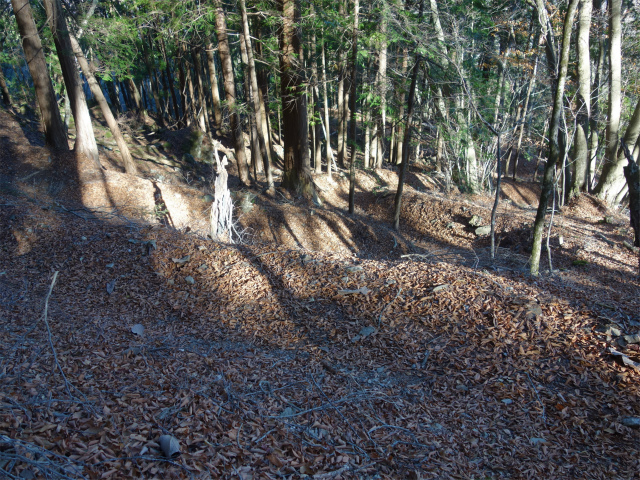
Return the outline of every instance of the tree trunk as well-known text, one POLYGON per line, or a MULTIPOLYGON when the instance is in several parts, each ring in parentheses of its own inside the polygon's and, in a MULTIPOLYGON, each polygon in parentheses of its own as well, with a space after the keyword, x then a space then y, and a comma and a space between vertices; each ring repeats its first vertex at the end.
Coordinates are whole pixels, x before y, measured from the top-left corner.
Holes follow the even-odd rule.
POLYGON ((205 133, 209 131, 208 115, 204 93, 204 85, 203 72, 200 52, 197 48, 193 48, 191 51, 192 58, 194 63, 194 73, 197 84, 198 99, 197 103, 193 103, 197 105, 197 116, 200 128, 205 133))
MULTIPOLYGON (((160 127, 164 127, 165 125, 160 101, 159 90, 160 85, 155 76, 155 65, 152 64, 152 56, 144 37, 141 39, 143 47, 143 55, 145 64, 151 85, 151 92, 154 100, 157 120, 160 127)), ((146 39, 153 48, 153 46, 150 38, 146 39)))
POLYGON ((214 118, 214 129, 219 130, 222 124, 222 112, 220 96, 215 64, 213 43, 209 43, 207 47, 207 58, 209 71, 209 75, 211 87, 211 93, 214 118))
POLYGON ((76 139, 74 149, 76 153, 85 155, 99 167, 100 165, 97 146, 90 116, 80 78, 75 63, 68 31, 60 0, 45 0, 44 4, 53 36, 56 49, 65 82, 66 88, 70 98, 76 131, 76 139))
POLYGON ((623 181, 623 168, 624 156, 620 160, 618 156, 621 104, 621 88, 622 84, 621 67, 621 44, 622 40, 621 17, 621 8, 622 0, 609 0, 609 63, 610 67, 609 82, 609 98, 607 118, 606 141, 606 161, 599 182, 594 191, 597 196, 609 204, 613 203, 623 181))
POLYGON ((308 129, 307 104, 303 78, 301 74, 302 69, 300 51, 301 42, 299 29, 300 15, 298 0, 279 0, 283 22, 280 33, 280 57, 282 112, 284 129, 284 171, 282 184, 284 188, 307 195, 315 193, 308 168, 308 129))
MULTIPOLYGON (((327 84, 325 42, 323 40, 321 53, 322 57, 322 78, 323 88, 324 104, 325 130, 326 155, 327 171, 327 175, 331 177, 333 153, 332 154, 330 123, 329 98, 327 84)), ((324 38, 324 31, 323 36, 324 38)))
POLYGON ((552 116, 550 125, 549 142, 549 156, 545 168, 539 204, 533 229, 533 244, 530 259, 530 271, 533 276, 538 276, 545 216, 549 198, 553 190, 555 168, 561 156, 561 149, 559 143, 559 134, 563 105, 564 92, 569 60, 570 40, 573 21, 578 0, 571 0, 564 21, 562 47, 559 68, 559 74, 556 85, 552 116))
MULTIPOLYGON (((244 36, 248 60, 248 67, 251 86, 251 106, 255 116, 256 124, 256 134, 263 163, 263 167, 266 177, 268 190, 273 190, 274 184, 271 168, 270 150, 268 147, 268 136, 265 138, 265 130, 266 124, 265 117, 264 104, 260 99, 260 90, 257 77, 253 48, 246 9, 245 0, 240 0, 240 5, 243 27, 244 36)), ((266 135, 269 134, 267 129, 266 135)))
POLYGON ((592 7, 592 0, 580 0, 580 8, 578 34, 576 39, 578 55, 578 79, 579 85, 577 99, 577 106, 578 110, 574 140, 574 150, 573 154, 574 168, 573 180, 569 194, 570 198, 578 195, 586 190, 587 180, 587 164, 589 160, 589 148, 588 144, 591 109, 591 77, 589 43, 592 7))
POLYGON ((67 137, 61 117, 52 83, 48 71, 43 49, 38 32, 28 0, 12 0, 13 9, 21 39, 27 65, 33 81, 37 100, 39 106, 45 137, 45 143, 52 148, 64 151, 69 150, 67 137))
MULTIPOLYGON (((535 81, 537 73, 538 59, 538 55, 536 54, 532 76, 530 80, 522 113, 520 119, 521 123, 519 127, 519 132, 517 145, 515 151, 515 155, 513 171, 513 180, 515 181, 517 177, 517 167, 518 167, 523 135, 526 122, 525 122, 528 112, 528 107, 535 81)), ((507 161, 507 165, 505 169, 505 175, 508 175, 508 165, 509 161, 507 161)))
POLYGON ((163 39, 161 37, 160 42, 161 50, 165 64, 165 72, 168 84, 168 88, 171 95, 175 118, 176 121, 179 122, 181 117, 176 94, 174 86, 174 81, 170 66, 169 60, 167 54, 165 44, 163 39))
POLYGON ((4 103, 6 107, 11 108, 12 106, 12 101, 10 93, 3 73, 1 69, 0 70, 0 87, 2 90, 2 95, 3 103, 4 103))
POLYGON ((223 9, 221 0, 212 0, 216 10, 216 31, 218 39, 219 53, 221 60, 227 106, 229 113, 231 132, 234 145, 237 166, 241 182, 247 186, 249 182, 248 167, 245 152, 243 132, 236 106, 236 96, 232 60, 229 46, 225 13, 223 9))
POLYGON ((119 128, 118 124, 111 111, 104 95, 76 38, 72 35, 70 35, 71 46, 90 88, 100 107, 106 122, 118 146, 126 173, 131 174, 136 174, 137 170, 126 143, 119 128))
POLYGON ((377 117, 376 152, 375 168, 382 168, 384 157, 384 144, 386 124, 386 102, 387 80, 387 48, 388 44, 387 35, 387 16, 386 3, 383 1, 380 24, 380 37, 381 41, 378 58, 379 60, 377 76, 377 90, 380 100, 379 105, 380 105, 377 117))
POLYGON ((262 156, 258 139, 258 129, 256 119, 256 105, 254 102, 253 92, 251 86, 251 80, 249 72, 247 48, 247 44, 245 39, 245 35, 242 32, 239 36, 239 40, 241 55, 241 59, 243 67, 243 73, 245 97, 247 103, 250 107, 248 113, 250 128, 251 160, 253 166, 254 176, 260 170, 262 173, 262 156))
POLYGON ((351 117, 350 132, 351 153, 350 166, 349 210, 350 215, 354 213, 355 203, 354 197, 355 187, 356 157, 357 152, 356 137, 356 103, 357 81, 357 41, 359 17, 359 0, 354 0, 354 17, 352 39, 352 61, 350 104, 351 117))
MULTIPOLYGON (((397 191, 395 196, 394 207, 394 229, 399 232, 403 188, 405 176, 408 169, 409 157, 409 148, 404 148, 402 162, 400 167, 397 191)), ((419 55, 413 68, 412 77, 407 106, 407 116, 404 131, 404 145, 408 147, 411 137, 411 125, 414 106, 415 91, 420 67, 421 59, 419 55)))
MULTIPOLYGON (((397 132, 403 131, 402 126, 404 123, 404 89, 402 85, 399 85, 396 95, 399 107, 398 114, 398 124, 393 128, 397 128, 397 132)), ((396 135, 394 143, 395 151, 393 154, 393 159, 395 164, 399 164, 402 160, 403 156, 403 141, 400 135, 396 135)), ((403 52, 403 56, 400 73, 401 73, 401 82, 404 83, 404 78, 408 68, 408 59, 409 55, 408 48, 404 47, 403 52)))

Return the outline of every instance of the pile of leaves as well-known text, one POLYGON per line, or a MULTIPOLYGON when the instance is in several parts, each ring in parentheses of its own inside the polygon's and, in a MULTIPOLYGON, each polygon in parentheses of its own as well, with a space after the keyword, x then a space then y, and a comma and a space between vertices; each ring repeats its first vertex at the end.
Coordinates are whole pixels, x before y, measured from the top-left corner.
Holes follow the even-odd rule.
POLYGON ((84 219, 51 205, 35 204, 22 197, 1 196, 0 205, 0 472, 8 478, 511 478, 631 478, 639 469, 638 415, 638 353, 633 334, 640 332, 638 283, 626 277, 629 288, 615 294, 596 281, 581 286, 560 277, 534 281, 512 271, 493 272, 411 258, 387 260, 362 259, 347 253, 319 253, 273 244, 229 246, 162 228, 84 219), (159 437, 170 434, 179 444, 180 455, 167 457, 160 449, 159 437))

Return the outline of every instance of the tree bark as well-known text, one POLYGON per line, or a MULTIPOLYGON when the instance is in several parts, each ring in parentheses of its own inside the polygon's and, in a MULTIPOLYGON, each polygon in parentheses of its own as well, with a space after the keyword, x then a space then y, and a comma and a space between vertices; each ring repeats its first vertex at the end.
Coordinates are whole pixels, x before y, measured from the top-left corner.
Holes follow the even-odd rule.
POLYGON ((350 134, 349 138, 351 145, 350 174, 349 203, 349 213, 353 215, 355 207, 355 198, 354 200, 355 188, 356 156, 357 152, 356 137, 356 103, 357 81, 357 41, 359 17, 359 0, 354 0, 354 17, 352 39, 352 56, 351 60, 352 64, 350 101, 351 101, 350 107, 351 115, 350 134))
POLYGON ((161 51, 165 64, 165 72, 168 84, 168 88, 170 92, 174 111, 175 119, 178 123, 180 120, 180 111, 174 86, 174 79, 172 74, 164 40, 161 37, 160 42, 161 51))
POLYGON ((248 167, 246 158, 242 128, 236 106, 236 97, 233 68, 227 33, 226 15, 223 9, 221 0, 212 0, 216 10, 216 31, 218 39, 219 53, 221 60, 225 91, 225 96, 229 112, 229 116, 232 138, 234 145, 237 166, 240 180, 244 185, 248 185, 249 181, 248 167))
POLYGON ((96 79, 84 54, 76 38, 72 35, 70 35, 71 46, 85 77, 87 80, 92 93, 96 99, 100 107, 106 122, 118 146, 126 173, 131 174, 137 174, 137 169, 131 155, 117 122, 112 113, 100 86, 96 79))
POLYGON ((66 22, 60 0, 44 0, 44 5, 48 18, 67 91, 71 101, 71 105, 76 131, 76 138, 74 149, 76 153, 85 155, 99 167, 100 165, 97 146, 90 116, 80 78, 77 72, 66 22))
MULTIPOLYGON (((266 176, 268 190, 272 190, 274 186, 274 182, 271 170, 271 163, 270 150, 268 147, 268 136, 265 138, 265 130, 266 124, 265 117, 264 104, 260 99, 260 89, 258 83, 254 55, 254 51, 251 39, 245 0, 240 0, 240 5, 244 36, 248 60, 248 67, 251 86, 251 106, 255 116, 256 121, 257 137, 263 163, 264 172, 266 176)), ((267 130, 266 135, 269 135, 267 130)))
POLYGON ((592 8, 592 0, 580 0, 580 8, 578 34, 576 39, 578 55, 578 79, 579 85, 577 99, 577 116, 573 156, 574 166, 573 179, 568 198, 574 197, 586 190, 587 180, 587 164, 589 160, 589 147, 588 142, 591 111, 591 78, 589 40, 592 8))
MULTIPOLYGON (((409 148, 404 148, 402 162, 400 166, 398 185, 394 203, 394 230, 399 231, 403 189, 406 173, 408 169, 409 157, 409 148)), ((413 68, 411 84, 407 104, 407 116, 404 131, 404 144, 408 147, 411 137, 411 125, 414 107, 415 92, 421 60, 419 55, 413 68)))
POLYGON ((61 117, 52 83, 48 71, 43 49, 39 35, 28 0, 12 0, 13 9, 21 39, 27 65, 33 81, 37 100, 39 106, 45 137, 45 143, 52 148, 63 151, 69 150, 67 137, 61 117))
POLYGON ((607 115, 606 144, 606 161, 599 182, 594 191, 597 196, 609 204, 613 203, 623 181, 623 166, 624 156, 620 162, 618 155, 621 108, 621 88, 622 84, 621 53, 622 32, 621 25, 621 8, 622 0, 609 0, 609 64, 610 68, 609 79, 609 99, 607 115))
POLYGON ((387 15, 388 15, 386 2, 382 2, 382 7, 380 23, 380 35, 381 41, 378 58, 379 62, 377 76, 377 92, 380 97, 379 108, 377 117, 376 152, 375 169, 382 168, 384 157, 384 144, 386 124, 386 104, 387 82, 387 49, 388 45, 387 32, 387 15))
POLYGON ((211 89, 211 94, 214 118, 214 127, 216 130, 221 128, 222 122, 222 112, 218 81, 215 64, 213 43, 209 43, 207 47, 207 57, 211 89))
POLYGON ((315 193, 308 168, 308 129, 307 106, 302 70, 300 51, 301 42, 299 29, 300 15, 298 0, 279 0, 282 17, 282 24, 280 34, 280 57, 282 112, 284 131, 284 171, 282 183, 283 187, 293 191, 307 195, 315 193))
POLYGON ((206 134, 209 130, 208 114, 206 106, 206 101, 204 95, 204 89, 203 72, 200 52, 197 48, 193 48, 191 51, 192 58, 194 63, 194 73, 197 84, 198 99, 197 104, 194 102, 197 106, 197 115, 200 128, 206 134))
MULTIPOLYGON (((330 135, 331 137, 330 125, 329 98, 327 84, 326 64, 325 43, 323 40, 321 53, 322 57, 322 80, 323 86, 324 106, 325 128, 326 157, 327 169, 327 175, 331 177, 333 158, 330 135)), ((324 31, 323 36, 324 38, 324 31)))
POLYGON ((564 21, 562 47, 559 68, 559 73, 556 85, 552 116, 550 125, 549 142, 549 157, 545 167, 540 199, 533 229, 533 244, 530 259, 530 274, 536 277, 539 273, 539 267, 545 216, 549 198, 553 190, 555 168, 561 156, 561 149, 559 143, 559 134, 563 105, 564 92, 569 60, 570 41, 572 26, 578 0, 571 0, 564 21))

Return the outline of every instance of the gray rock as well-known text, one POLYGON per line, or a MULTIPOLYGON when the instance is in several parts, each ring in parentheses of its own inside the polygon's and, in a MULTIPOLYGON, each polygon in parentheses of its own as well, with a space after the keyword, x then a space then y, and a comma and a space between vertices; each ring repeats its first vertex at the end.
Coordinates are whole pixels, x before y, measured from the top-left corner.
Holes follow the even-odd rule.
POLYGON ((473 215, 469 221, 469 225, 473 227, 477 227, 481 226, 483 222, 481 217, 477 215, 473 215))
POLYGON ((491 227, 489 226, 481 226, 477 228, 476 227, 475 234, 478 236, 484 236, 489 235, 491 231, 491 227))
POLYGON ((191 285, 195 284, 195 281, 193 277, 189 276, 188 275, 185 279, 186 283, 187 283, 191 285))

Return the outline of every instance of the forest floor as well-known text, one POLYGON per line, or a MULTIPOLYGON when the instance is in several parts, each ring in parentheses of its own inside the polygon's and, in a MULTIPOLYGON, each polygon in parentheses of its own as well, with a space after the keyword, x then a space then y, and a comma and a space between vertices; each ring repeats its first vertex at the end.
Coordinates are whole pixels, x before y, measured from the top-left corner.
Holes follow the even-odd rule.
POLYGON ((52 156, 43 146, 35 122, 0 110, 0 476, 7 478, 318 478, 513 479, 636 478, 640 469, 639 429, 640 291, 637 276, 638 257, 621 244, 633 240, 627 217, 608 210, 588 194, 556 213, 550 241, 554 270, 534 279, 527 275, 527 247, 539 190, 527 177, 505 183, 497 220, 498 258, 490 262, 487 237, 477 237, 468 222, 474 214, 488 221, 493 198, 443 192, 443 179, 424 165, 414 166, 408 180, 399 234, 390 228, 396 174, 391 168, 357 173, 356 215, 346 213, 348 184, 345 174, 316 176, 322 206, 278 190, 272 198, 255 189, 240 189, 233 169, 230 183, 236 195, 242 244, 224 244, 207 239, 207 194, 212 194, 211 166, 183 160, 189 131, 161 133, 131 131, 130 140, 141 176, 123 175, 105 129, 97 130, 105 170, 101 181, 70 177, 69 158, 52 156), (159 448, 162 434, 176 438, 180 454, 167 459, 159 448))

